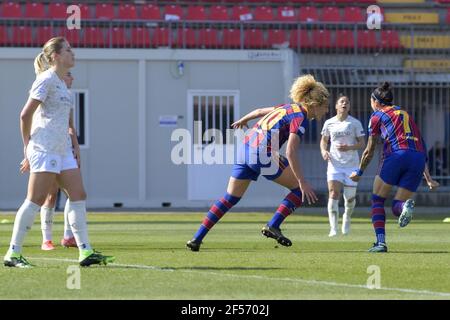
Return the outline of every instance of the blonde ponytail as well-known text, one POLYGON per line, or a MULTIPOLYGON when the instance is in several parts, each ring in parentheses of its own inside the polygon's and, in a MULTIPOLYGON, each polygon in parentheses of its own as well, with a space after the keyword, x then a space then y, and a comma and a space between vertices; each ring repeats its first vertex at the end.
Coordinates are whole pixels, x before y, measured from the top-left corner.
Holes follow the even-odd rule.
POLYGON ((317 106, 321 106, 328 103, 329 93, 325 86, 321 82, 317 82, 312 75, 305 75, 297 78, 294 82, 291 88, 290 93, 290 98, 296 103, 300 103, 308 109, 313 108, 317 106))
POLYGON ((34 67, 36 75, 38 75, 43 72, 47 70, 49 67, 49 65, 44 53, 45 52, 42 52, 38 54, 34 61, 34 67))

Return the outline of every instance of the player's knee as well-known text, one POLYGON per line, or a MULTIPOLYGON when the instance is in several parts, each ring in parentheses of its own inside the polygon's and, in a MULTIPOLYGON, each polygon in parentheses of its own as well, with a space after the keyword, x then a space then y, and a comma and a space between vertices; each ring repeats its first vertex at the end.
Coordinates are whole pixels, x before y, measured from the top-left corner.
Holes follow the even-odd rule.
POLYGON ((336 200, 339 200, 340 196, 340 195, 339 191, 338 191, 334 189, 330 189, 329 192, 329 198, 336 200))

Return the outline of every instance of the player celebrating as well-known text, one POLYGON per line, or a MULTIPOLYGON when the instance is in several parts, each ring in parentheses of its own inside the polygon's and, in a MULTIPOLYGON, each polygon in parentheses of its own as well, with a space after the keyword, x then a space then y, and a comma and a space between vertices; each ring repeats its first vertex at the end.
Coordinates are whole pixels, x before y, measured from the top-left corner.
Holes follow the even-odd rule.
POLYGON ((327 178, 329 194, 328 205, 328 212, 330 227, 329 237, 333 237, 337 235, 338 222, 339 216, 339 201, 342 188, 343 194, 345 211, 343 215, 342 234, 348 234, 350 231, 350 224, 351 218, 355 205, 355 199, 357 184, 349 178, 350 174, 358 168, 359 158, 357 150, 364 148, 365 144, 364 138, 365 134, 360 121, 349 115, 350 105, 350 100, 346 96, 342 96, 336 101, 336 106, 337 115, 325 121, 322 131, 322 137, 320 145, 323 160, 328 161, 327 174, 327 178), (331 141, 330 150, 328 152, 328 142, 331 141))
POLYGON ((74 55, 68 42, 62 37, 55 37, 46 42, 41 53, 37 56, 34 63, 37 76, 32 86, 28 100, 22 110, 20 117, 20 124, 25 156, 30 168, 27 198, 18 210, 15 220, 9 249, 4 257, 4 265, 8 267, 28 268, 32 266, 21 254, 23 242, 34 221, 35 217, 56 179, 69 196, 68 218, 79 249, 79 262, 81 266, 88 266, 92 264, 106 264, 113 261, 115 257, 105 256, 93 250, 89 242, 86 217, 86 194, 84 189, 80 170, 72 160, 74 155, 67 155, 69 139, 69 116, 72 105, 72 98, 63 79, 67 73, 74 65, 74 55))
POLYGON ((371 96, 371 106, 374 111, 370 118, 368 144, 363 153, 359 169, 351 174, 350 178, 354 181, 358 181, 373 157, 379 135, 384 140, 383 157, 380 170, 374 181, 372 200, 372 221, 376 236, 376 241, 369 252, 388 252, 385 236, 385 214, 384 203, 393 186, 398 186, 392 205, 392 213, 398 217, 398 225, 403 228, 411 221, 415 202, 412 198, 422 180, 422 175, 424 176, 430 189, 436 188, 439 184, 431 178, 426 163, 426 149, 425 144, 417 127, 411 116, 404 110, 393 104, 393 96, 388 82, 384 82, 381 86, 374 90, 371 96))
POLYGON ((264 116, 245 137, 241 158, 234 166, 228 185, 226 194, 211 207, 193 238, 185 244, 193 251, 198 251, 204 237, 226 212, 230 210, 241 199, 252 180, 256 181, 260 174, 267 178, 287 188, 291 191, 282 202, 273 217, 261 231, 263 235, 274 239, 283 246, 291 246, 292 242, 281 233, 280 226, 284 219, 289 215, 306 200, 311 204, 318 200, 313 190, 304 177, 298 153, 300 144, 300 138, 304 133, 308 123, 306 119, 321 119, 328 110, 328 101, 329 93, 322 83, 316 82, 313 76, 305 75, 296 79, 291 87, 290 96, 294 103, 259 109, 255 110, 233 124, 233 128, 242 128, 250 120, 264 116), (287 160, 277 152, 285 142, 287 145, 286 152, 287 160))

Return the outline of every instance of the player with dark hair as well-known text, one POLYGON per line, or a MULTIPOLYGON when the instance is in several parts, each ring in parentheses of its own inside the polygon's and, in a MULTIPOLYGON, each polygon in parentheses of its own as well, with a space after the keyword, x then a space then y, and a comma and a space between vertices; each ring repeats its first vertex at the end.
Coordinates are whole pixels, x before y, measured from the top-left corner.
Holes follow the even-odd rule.
POLYGON ((384 203, 394 185, 398 187, 392 203, 392 212, 398 219, 399 226, 403 228, 408 225, 412 218, 415 203, 412 198, 424 176, 430 189, 436 188, 439 184, 431 178, 426 163, 426 148, 425 143, 416 124, 408 113, 400 107, 393 104, 393 95, 389 82, 385 82, 371 93, 371 106, 373 110, 369 123, 368 142, 361 159, 359 169, 351 174, 350 178, 354 181, 359 181, 361 176, 373 157, 379 135, 384 141, 383 155, 379 171, 374 180, 372 200, 372 221, 376 236, 376 242, 368 252, 387 252, 387 248, 385 236, 385 214, 384 203))

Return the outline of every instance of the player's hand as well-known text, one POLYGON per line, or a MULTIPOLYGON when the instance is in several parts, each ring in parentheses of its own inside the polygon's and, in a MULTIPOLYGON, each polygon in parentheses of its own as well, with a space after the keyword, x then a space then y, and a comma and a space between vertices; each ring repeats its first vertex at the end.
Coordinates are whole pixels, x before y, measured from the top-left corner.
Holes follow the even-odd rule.
POLYGON ((326 151, 323 151, 321 152, 322 156, 325 161, 329 161, 331 160, 331 156, 329 152, 325 150, 326 151))
POLYGON ((247 121, 244 121, 240 119, 240 120, 237 121, 231 124, 231 127, 234 129, 241 129, 245 127, 248 128, 248 126, 247 121))
POLYGON ((307 202, 308 200, 308 204, 312 204, 316 202, 318 199, 314 191, 308 182, 304 181, 299 181, 299 186, 301 190, 302 194, 302 202, 304 203, 306 198, 307 202))
POLYGON ((428 182, 427 180, 427 184, 430 190, 432 190, 437 188, 441 185, 438 182, 432 179, 431 178, 428 182))
POLYGON ((337 150, 343 152, 348 151, 350 150, 350 146, 345 144, 341 145, 337 145, 337 150))
POLYGON ((361 177, 357 175, 357 173, 356 172, 352 172, 350 176, 349 177, 352 181, 356 182, 360 182, 359 181, 361 177))
POLYGON ((21 174, 22 174, 30 170, 30 167, 29 162, 27 158, 25 158, 21 161, 20 165, 20 169, 19 169, 21 174))

